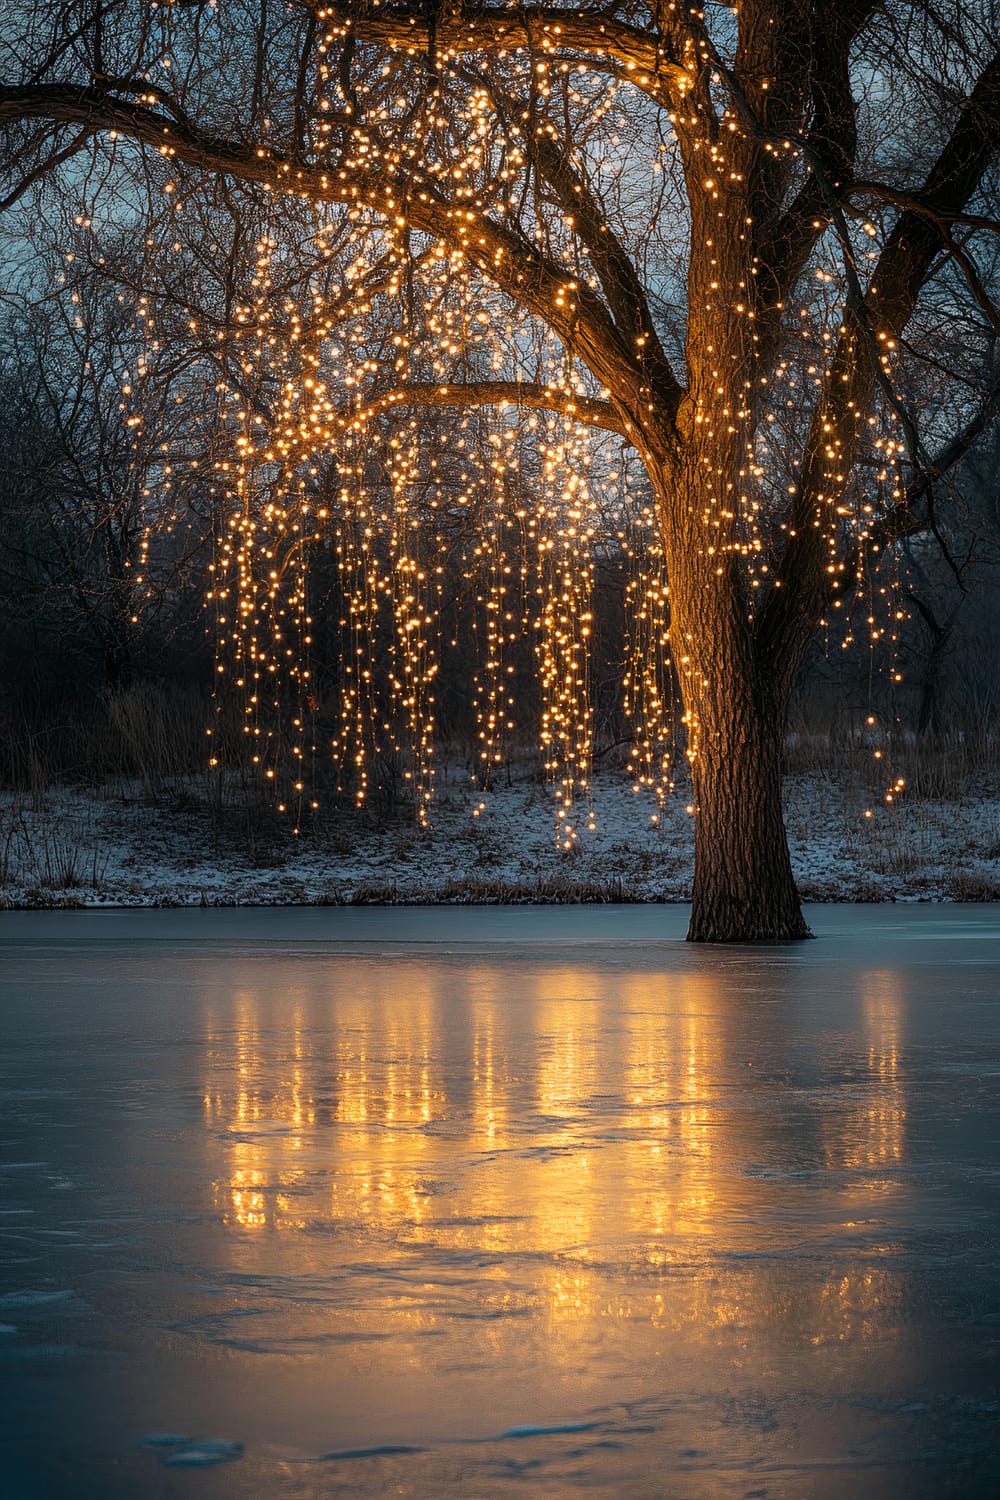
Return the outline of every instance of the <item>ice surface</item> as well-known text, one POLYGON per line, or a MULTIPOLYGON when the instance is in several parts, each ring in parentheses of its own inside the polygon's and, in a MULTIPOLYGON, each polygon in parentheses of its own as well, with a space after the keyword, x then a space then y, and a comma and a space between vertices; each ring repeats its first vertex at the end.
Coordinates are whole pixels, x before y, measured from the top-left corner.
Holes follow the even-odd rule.
POLYGON ((56 1303, 65 1303, 75 1299, 75 1293, 71 1290, 61 1290, 59 1291, 13 1291, 0 1295, 0 1309, 6 1310, 16 1308, 24 1310, 48 1307, 56 1303))
POLYGON ((205 1439, 188 1446, 178 1448, 162 1457, 160 1462, 169 1467, 192 1467, 203 1468, 234 1461, 242 1457, 244 1451, 243 1444, 237 1441, 226 1439, 205 1439))
POLYGON ((318 1461, 325 1463, 352 1460, 420 1453, 425 1450, 409 1445, 382 1445, 376 1447, 341 1450, 321 1455, 318 1461))
POLYGON ((509 1428, 499 1436, 503 1439, 519 1439, 539 1436, 592 1431, 599 1425, 594 1422, 577 1422, 559 1424, 552 1426, 540 1426, 526 1425, 509 1428))
POLYGON ((608 907, 0 914, 0 1177, 3 1338, 0 1409, 4 1494, 53 1500, 171 1500, 210 1485, 213 1500, 430 1497, 661 1500, 882 1500, 992 1497, 1000 1491, 1000 1285, 995 1271, 1000 1207, 1000 918, 993 908, 812 908, 815 943, 760 949, 694 949, 684 944, 682 908, 608 907))

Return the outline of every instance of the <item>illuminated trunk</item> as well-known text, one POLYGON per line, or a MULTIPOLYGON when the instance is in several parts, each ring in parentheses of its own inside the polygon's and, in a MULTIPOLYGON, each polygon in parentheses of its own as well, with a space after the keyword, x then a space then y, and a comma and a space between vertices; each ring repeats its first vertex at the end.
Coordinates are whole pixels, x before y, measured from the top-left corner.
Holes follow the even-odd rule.
POLYGON ((666 480, 659 496, 670 583, 671 647, 684 701, 695 808, 695 871, 689 941, 711 942, 789 941, 809 937, 792 872, 782 810, 781 765, 789 676, 776 680, 763 664, 747 606, 749 590, 742 560, 717 545, 725 529, 706 531, 706 500, 699 488, 704 459, 666 480))
POLYGON ((781 760, 784 717, 762 683, 741 681, 723 683, 717 691, 705 690, 699 708, 699 736, 692 765, 696 826, 695 870, 689 940, 711 942, 789 941, 809 936, 793 877, 783 818, 781 788, 781 760))

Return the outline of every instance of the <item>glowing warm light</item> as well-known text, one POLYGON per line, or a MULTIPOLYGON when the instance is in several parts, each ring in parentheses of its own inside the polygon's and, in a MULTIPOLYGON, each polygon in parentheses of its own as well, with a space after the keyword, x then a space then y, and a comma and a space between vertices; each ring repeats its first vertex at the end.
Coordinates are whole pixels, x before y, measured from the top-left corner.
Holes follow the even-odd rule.
MULTIPOLYGON (((440 75, 417 107, 406 52, 391 42, 383 65, 347 84, 336 60, 353 24, 322 13, 315 106, 304 126, 315 162, 336 129, 341 174, 379 164, 388 185, 377 203, 310 203, 279 182, 273 208, 261 210, 219 328, 189 318, 190 332, 215 343, 218 434, 211 459, 213 496, 222 508, 206 597, 215 615, 217 706, 240 702, 245 758, 295 824, 319 806, 318 758, 332 758, 339 795, 368 806, 387 764, 397 769, 423 828, 434 804, 439 669, 459 627, 470 650, 479 819, 488 809, 488 790, 531 713, 552 795, 554 841, 567 852, 593 824, 595 581, 602 565, 621 569, 626 635, 620 702, 632 782, 656 825, 675 786, 675 723, 682 719, 690 768, 700 768, 706 730, 694 706, 680 716, 675 687, 689 706, 705 693, 708 669, 690 640, 672 640, 664 531, 629 423, 629 441, 580 421, 581 403, 607 399, 568 336, 545 325, 553 307, 564 320, 603 288, 598 256, 582 227, 587 207, 519 198, 518 223, 558 269, 537 318, 469 271, 478 235, 534 176, 533 160, 559 108, 568 141, 585 121, 588 141, 614 161, 636 80, 646 90, 650 77, 604 78, 559 58, 558 26, 539 48, 511 48, 510 79, 530 86, 539 112, 519 117, 451 53, 436 60, 440 75), (553 411, 504 402, 473 411, 448 405, 449 388, 526 376, 559 398, 553 411), (447 195, 454 234, 416 231, 393 183, 405 179, 414 202, 447 195), (317 667, 317 623, 339 635, 334 669, 317 667), (315 597, 314 562, 334 558, 338 585, 328 598, 315 597), (457 606, 444 590, 457 571, 466 589, 457 606), (289 212, 301 206, 294 233, 278 211, 289 212)), ((693 498, 691 547, 717 579, 735 571, 748 625, 780 587, 781 550, 796 536, 797 469, 810 423, 817 436, 815 516, 828 593, 823 622, 828 648, 868 640, 873 679, 898 686, 901 567, 877 580, 866 559, 883 514, 903 497, 907 444, 892 398, 883 391, 865 411, 841 405, 836 360, 850 321, 836 237, 821 228, 794 303, 778 303, 784 352, 755 369, 761 308, 751 289, 762 264, 751 248, 752 215, 733 220, 747 246, 737 279, 722 270, 717 235, 724 204, 744 193, 746 138, 740 112, 724 107, 719 131, 692 137, 686 72, 668 121, 683 120, 697 165, 688 182, 697 253, 690 287, 705 333, 692 358, 691 421, 710 454, 693 498), (875 460, 871 482, 849 484, 860 442, 875 460), (721 438, 736 462, 718 466, 721 438)), ((185 211, 182 176, 171 162, 162 215, 173 236, 185 211)), ((136 322, 154 347, 161 331, 154 295, 137 295, 136 322)), ((141 432, 141 367, 121 385, 129 423, 141 432)), ((900 352, 886 328, 874 330, 886 383, 900 352)), ((773 163, 798 161, 797 142, 775 138, 763 147, 773 163)), ((640 361, 657 339, 651 328, 630 329, 627 345, 640 361)), ((672 135, 649 148, 651 182, 678 140, 672 135)), ((650 275, 667 276, 667 242, 650 241, 650 275)), ((863 255, 875 258, 882 230, 870 219, 861 224, 863 255)), ((893 804, 904 784, 890 774, 881 800, 893 804)), ((208 765, 225 765, 220 728, 208 765)), ((139 583, 150 563, 146 536, 139 583)))

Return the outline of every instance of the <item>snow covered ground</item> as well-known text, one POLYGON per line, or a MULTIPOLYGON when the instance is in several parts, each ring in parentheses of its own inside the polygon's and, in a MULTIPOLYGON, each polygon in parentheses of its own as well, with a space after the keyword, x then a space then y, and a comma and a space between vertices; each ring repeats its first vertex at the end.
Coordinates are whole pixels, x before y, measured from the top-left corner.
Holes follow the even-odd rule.
MULTIPOLYGON (((528 777, 482 794, 454 767, 440 778, 430 832, 421 834, 406 814, 335 812, 297 839, 286 822, 268 822, 263 832, 233 808, 213 818, 198 782, 179 783, 150 798, 135 784, 113 782, 96 791, 54 787, 32 794, 5 792, 0 799, 0 906, 31 907, 542 901, 683 901, 689 898, 693 860, 693 822, 681 787, 655 827, 650 820, 656 805, 617 771, 597 776, 593 793, 595 830, 581 826, 577 847, 567 852, 556 847, 553 791, 528 777)), ((821 901, 1000 900, 1000 783, 948 801, 906 799, 887 807, 844 779, 815 773, 791 776, 786 783, 786 818, 796 874, 804 899, 821 901)))

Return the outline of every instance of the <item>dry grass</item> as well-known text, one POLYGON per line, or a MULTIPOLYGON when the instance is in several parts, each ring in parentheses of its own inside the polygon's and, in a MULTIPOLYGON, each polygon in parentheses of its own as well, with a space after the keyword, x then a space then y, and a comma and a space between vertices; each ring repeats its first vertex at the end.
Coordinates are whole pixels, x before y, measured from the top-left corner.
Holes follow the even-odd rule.
POLYGON ((56 783, 98 784, 113 776, 141 780, 151 797, 170 779, 203 770, 206 760, 206 729, 212 718, 203 694, 177 687, 166 688, 143 682, 123 692, 96 699, 90 712, 39 725, 23 717, 6 719, 0 727, 0 783, 11 789, 32 792, 56 783))
POLYGON ((1000 778, 1000 740, 985 725, 940 736, 919 737, 904 731, 891 732, 879 726, 861 726, 850 733, 818 733, 800 729, 788 736, 785 748, 786 772, 828 776, 841 784, 879 794, 899 776, 903 777, 910 800, 946 801, 973 793, 985 779, 1000 778))
MULTIPOLYGON (((99 891, 105 882, 110 857, 89 824, 76 821, 69 826, 58 825, 37 827, 37 816, 29 824, 24 806, 15 802, 4 809, 0 832, 0 887, 22 886, 33 892, 80 890, 99 891)), ((36 815, 45 810, 35 801, 33 809, 36 815)))
POLYGON ((618 877, 606 881, 588 880, 575 881, 567 877, 539 877, 526 881, 469 879, 448 881, 436 887, 403 891, 393 882, 366 882, 345 897, 327 896, 318 904, 375 905, 517 905, 616 904, 649 901, 649 895, 618 877))
MULTIPOLYGON (((681 900, 690 892, 692 826, 682 811, 690 793, 681 784, 655 838, 638 825, 625 770, 603 770, 594 791, 599 833, 592 846, 552 855, 550 790, 534 780, 538 756, 530 747, 504 773, 495 808, 480 821, 471 820, 467 772, 442 756, 431 831, 417 833, 406 805, 358 811, 328 799, 297 841, 270 801, 262 778, 236 758, 242 732, 237 721, 216 722, 225 768, 208 772, 205 730, 211 707, 196 695, 143 687, 118 696, 79 737, 73 766, 54 752, 56 733, 47 740, 8 726, 0 767, 16 770, 19 789, 0 803, 0 886, 28 894, 33 904, 51 904, 45 893, 89 890, 104 899, 157 880, 158 897, 191 890, 191 870, 207 865, 206 889, 296 900, 301 868, 309 868, 301 898, 330 904, 449 903, 515 904, 681 900)), ((919 741, 871 729, 852 737, 799 733, 788 740, 787 824, 803 897, 811 900, 1000 899, 1000 750, 986 733, 919 741), (902 801, 887 806, 883 795, 898 775, 908 783, 902 801)))
POLYGON ((959 902, 980 903, 1000 900, 1000 874, 995 875, 985 871, 962 871, 951 875, 949 883, 949 894, 952 900, 959 902))

